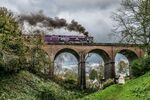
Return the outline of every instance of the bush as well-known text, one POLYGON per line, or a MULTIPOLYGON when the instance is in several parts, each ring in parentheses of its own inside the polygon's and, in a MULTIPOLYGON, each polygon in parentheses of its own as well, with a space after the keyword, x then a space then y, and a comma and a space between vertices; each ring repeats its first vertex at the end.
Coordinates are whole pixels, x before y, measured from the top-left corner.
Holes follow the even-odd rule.
POLYGON ((93 80, 97 78, 98 76, 98 74, 96 70, 94 68, 89 75, 89 79, 93 80))
POLYGON ((137 77, 145 74, 146 72, 150 71, 150 55, 149 57, 145 57, 145 58, 138 59, 132 62, 131 67, 132 71, 132 75, 135 77, 137 77))
POLYGON ((106 80, 103 84, 103 88, 105 88, 109 86, 114 84, 115 83, 113 79, 110 79, 106 80))
POLYGON ((75 79, 65 79, 64 82, 70 84, 76 84, 77 83, 75 79))

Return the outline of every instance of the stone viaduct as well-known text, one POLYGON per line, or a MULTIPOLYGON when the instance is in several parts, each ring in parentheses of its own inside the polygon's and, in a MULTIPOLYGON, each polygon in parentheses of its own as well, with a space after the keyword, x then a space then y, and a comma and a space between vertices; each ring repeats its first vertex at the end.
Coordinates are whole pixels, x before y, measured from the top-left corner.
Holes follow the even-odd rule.
POLYGON ((44 49, 49 56, 53 66, 51 70, 52 70, 51 75, 53 76, 54 63, 53 63, 57 56, 62 53, 65 52, 71 53, 72 54, 77 58, 78 62, 78 81, 79 85, 81 88, 85 88, 86 84, 85 69, 85 56, 90 53, 96 53, 100 55, 103 59, 105 64, 104 73, 104 78, 106 79, 111 78, 115 78, 115 66, 114 68, 115 57, 117 53, 120 53, 126 56, 130 63, 135 59, 142 57, 144 54, 144 53, 141 49, 134 45, 124 44, 120 44, 102 43, 84 44, 65 44, 56 43, 54 44, 48 44, 44 45, 43 49, 44 49))

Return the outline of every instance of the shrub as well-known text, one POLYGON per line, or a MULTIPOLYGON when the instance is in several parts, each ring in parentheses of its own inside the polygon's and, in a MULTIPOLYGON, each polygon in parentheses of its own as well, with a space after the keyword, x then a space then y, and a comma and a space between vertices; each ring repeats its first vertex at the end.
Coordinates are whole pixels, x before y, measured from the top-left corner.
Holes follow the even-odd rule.
POLYGON ((97 78, 98 77, 97 72, 94 68, 89 75, 89 79, 93 80, 97 78))
POLYGON ((70 84, 76 84, 77 83, 75 79, 65 79, 64 82, 70 84))
POLYGON ((146 72, 150 71, 150 55, 149 57, 145 57, 145 58, 138 59, 132 62, 131 67, 132 71, 132 75, 135 77, 137 77, 145 74, 146 72))
POLYGON ((110 79, 106 80, 103 84, 103 88, 105 88, 109 86, 114 84, 115 83, 113 79, 110 79))

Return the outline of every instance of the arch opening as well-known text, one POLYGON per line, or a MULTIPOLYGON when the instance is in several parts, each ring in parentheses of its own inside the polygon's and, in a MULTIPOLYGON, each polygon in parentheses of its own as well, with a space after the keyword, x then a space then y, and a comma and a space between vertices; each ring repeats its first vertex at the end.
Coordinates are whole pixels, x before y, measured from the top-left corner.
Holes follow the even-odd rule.
POLYGON ((129 77, 131 75, 131 71, 130 64, 131 64, 133 60, 137 59, 138 57, 135 52, 134 52, 130 50, 125 49, 120 51, 116 54, 115 59, 115 73, 117 78, 120 74, 122 74, 126 77, 129 77))
POLYGON ((117 53, 116 57, 115 55, 115 69, 116 77, 119 77, 120 74, 124 74, 125 76, 129 76, 130 75, 129 68, 129 62, 126 56, 120 53, 117 53))
POLYGON ((77 83, 78 75, 78 66, 79 56, 74 50, 70 49, 62 49, 64 50, 60 50, 56 55, 54 61, 54 75, 58 78, 65 81, 71 81, 75 83, 77 83))
POLYGON ((79 55, 75 50, 67 48, 63 48, 65 49, 62 49, 56 53, 55 58, 54 56, 54 61, 56 59, 59 54, 60 56, 60 54, 65 52, 68 53, 69 53, 75 56, 78 61, 79 61, 79 57, 80 59, 79 55))
POLYGON ((108 54, 108 53, 101 49, 93 49, 95 50, 91 50, 88 54, 93 53, 97 54, 102 58, 105 63, 107 63, 110 59, 109 55, 108 54))
POLYGON ((86 64, 85 62, 86 68, 86 86, 92 88, 90 87, 94 87, 92 86, 96 87, 100 86, 101 81, 105 78, 106 73, 105 69, 106 71, 105 67, 105 63, 107 63, 110 59, 109 55, 103 50, 99 49, 94 49, 96 50, 92 50, 87 54, 86 59, 86 64))
POLYGON ((103 59, 99 54, 95 53, 90 53, 86 56, 88 56, 85 63, 86 69, 86 87, 91 88, 96 85, 99 86, 101 79, 105 78, 104 77, 104 60, 103 59))

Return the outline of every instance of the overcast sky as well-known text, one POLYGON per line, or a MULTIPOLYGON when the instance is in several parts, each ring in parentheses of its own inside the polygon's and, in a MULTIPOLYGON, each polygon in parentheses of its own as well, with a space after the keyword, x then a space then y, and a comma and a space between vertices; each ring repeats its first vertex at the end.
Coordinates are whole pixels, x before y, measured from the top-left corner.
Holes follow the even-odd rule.
POLYGON ((2 6, 6 7, 11 10, 17 13, 21 13, 38 12, 39 10, 43 10, 45 12, 43 13, 47 15, 50 17, 57 17, 64 18, 69 22, 73 19, 77 21, 85 27, 90 33, 90 35, 94 37, 97 43, 98 42, 104 42, 102 43, 108 42, 112 42, 113 40, 107 35, 111 33, 111 30, 114 23, 111 18, 112 12, 115 12, 118 7, 119 9, 120 1, 122 0, 1 0, 0 2, 0 6, 2 6))

